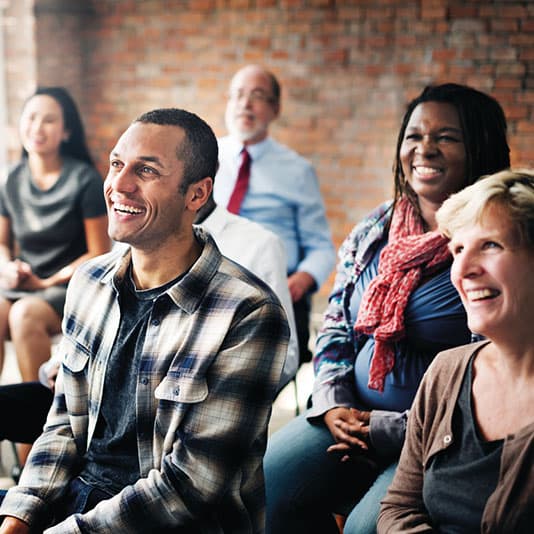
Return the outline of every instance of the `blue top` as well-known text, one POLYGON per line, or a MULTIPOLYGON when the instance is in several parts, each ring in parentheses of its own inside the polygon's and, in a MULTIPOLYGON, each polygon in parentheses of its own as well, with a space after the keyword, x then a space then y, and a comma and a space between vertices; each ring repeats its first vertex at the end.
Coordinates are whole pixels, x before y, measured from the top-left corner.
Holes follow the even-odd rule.
MULTIPOLYGON (((470 333, 466 325, 466 315, 457 292, 450 280, 450 270, 446 269, 416 288, 411 294, 405 312, 405 321, 406 337, 396 344, 394 369, 386 375, 383 393, 368 388, 369 369, 374 349, 374 337, 368 336, 362 344, 362 337, 359 338, 359 350, 355 347, 356 358, 354 369, 356 396, 362 408, 401 411, 408 409, 413 401, 417 388, 426 369, 437 353, 453 346, 464 344, 470 342, 470 333)), ((363 293, 371 281, 378 273, 378 264, 380 252, 387 242, 385 240, 380 243, 372 259, 356 282, 350 303, 350 315, 355 323, 363 293)))
POLYGON ((395 367, 386 377, 384 393, 369 391, 367 387, 369 364, 374 344, 372 338, 354 334, 354 324, 362 293, 377 272, 379 253, 387 241, 387 233, 392 214, 392 201, 386 201, 356 225, 340 247, 335 281, 321 329, 317 337, 314 364, 316 375, 312 397, 313 404, 307 414, 308 419, 321 418, 328 410, 340 406, 367 408, 371 410, 370 439, 376 449, 391 455, 400 453, 405 434, 406 412, 401 412, 410 405, 420 376, 428 363, 440 350, 469 342, 470 338, 466 316, 457 293, 449 280, 449 268, 435 275, 413 291, 405 311, 405 323, 407 338, 397 344, 395 367))
MULTIPOLYGON (((246 147, 252 159, 249 187, 241 206, 240 215, 263 225, 279 236, 285 244, 288 264, 287 272, 304 271, 312 275, 318 287, 322 285, 329 275, 335 263, 335 250, 332 243, 323 203, 316 174, 310 162, 293 151, 270 138, 246 147)), ((240 153, 243 147, 242 143, 228 136, 219 140, 219 158, 220 166, 214 182, 214 198, 217 203, 226 207, 236 182, 240 160, 240 153)))

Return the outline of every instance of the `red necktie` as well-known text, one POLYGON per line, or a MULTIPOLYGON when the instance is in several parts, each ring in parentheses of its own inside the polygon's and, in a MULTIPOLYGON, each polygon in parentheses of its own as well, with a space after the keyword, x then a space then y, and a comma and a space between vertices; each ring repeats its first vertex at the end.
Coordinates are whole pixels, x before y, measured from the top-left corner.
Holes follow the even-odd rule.
POLYGON ((248 188, 250 176, 250 169, 251 159, 249 154, 245 148, 242 151, 242 158, 240 167, 238 173, 238 177, 233 191, 227 206, 228 211, 235 214, 238 214, 240 210, 241 204, 248 188))

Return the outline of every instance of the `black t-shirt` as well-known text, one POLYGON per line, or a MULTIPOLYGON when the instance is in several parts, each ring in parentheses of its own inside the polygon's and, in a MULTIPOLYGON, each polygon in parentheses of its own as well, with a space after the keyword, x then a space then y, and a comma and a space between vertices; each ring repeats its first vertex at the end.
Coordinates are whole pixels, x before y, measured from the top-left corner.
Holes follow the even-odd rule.
POLYGON ((121 491, 125 486, 135 483, 140 477, 137 444, 136 390, 138 377, 139 362, 149 317, 155 301, 171 286, 175 284, 179 277, 161 287, 142 291, 137 291, 129 273, 119 290, 119 301, 121 312, 121 319, 118 332, 109 358, 104 385, 102 404, 94 434, 85 457, 85 465, 79 476, 89 484, 113 495, 121 491))

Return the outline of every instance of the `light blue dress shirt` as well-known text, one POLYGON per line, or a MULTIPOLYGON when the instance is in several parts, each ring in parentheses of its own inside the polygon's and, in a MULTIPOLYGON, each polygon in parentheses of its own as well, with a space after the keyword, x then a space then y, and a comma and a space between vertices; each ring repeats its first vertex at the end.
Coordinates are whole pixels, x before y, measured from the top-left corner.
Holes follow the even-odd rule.
MULTIPOLYGON (((252 159, 249 187, 241 206, 240 215, 265 226, 279 236, 285 244, 288 263, 287 272, 304 271, 310 274, 315 280, 318 288, 324 283, 334 266, 335 254, 321 196, 317 177, 311 163, 290 149, 278 143, 270 138, 246 147, 252 159)), ((214 188, 214 197, 217 203, 226 207, 235 185, 241 158, 242 143, 231 137, 219 138, 219 153, 220 167, 215 179, 214 188)))

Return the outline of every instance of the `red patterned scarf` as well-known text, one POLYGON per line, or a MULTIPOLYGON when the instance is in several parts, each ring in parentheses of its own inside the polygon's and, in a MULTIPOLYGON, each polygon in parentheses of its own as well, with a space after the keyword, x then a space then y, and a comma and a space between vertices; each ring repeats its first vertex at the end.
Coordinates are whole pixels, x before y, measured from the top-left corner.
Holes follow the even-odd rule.
POLYGON ((394 342, 404 337, 404 312, 410 295, 418 285, 422 277, 438 270, 450 260, 450 254, 447 247, 448 240, 435 231, 425 233, 422 220, 408 199, 403 197, 396 205, 392 218, 388 242, 380 254, 377 276, 371 282, 363 294, 356 323, 354 327, 357 332, 374 336, 375 346, 370 368, 368 387, 383 392, 385 377, 393 368, 395 361, 394 342))

